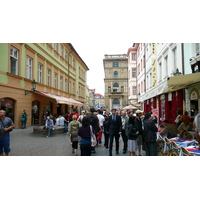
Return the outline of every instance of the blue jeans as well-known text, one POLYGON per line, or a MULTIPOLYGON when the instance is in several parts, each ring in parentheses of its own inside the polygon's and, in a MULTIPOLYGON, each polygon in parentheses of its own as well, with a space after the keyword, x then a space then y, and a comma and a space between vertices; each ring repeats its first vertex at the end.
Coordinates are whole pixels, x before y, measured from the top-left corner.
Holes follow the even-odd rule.
POLYGON ((26 118, 23 122, 22 120, 22 129, 26 128, 26 124, 27 120, 26 118))
POLYGON ((48 136, 50 136, 50 133, 53 127, 54 126, 48 126, 48 136))
POLYGON ((68 123, 64 123, 64 133, 67 133, 68 131, 68 123))

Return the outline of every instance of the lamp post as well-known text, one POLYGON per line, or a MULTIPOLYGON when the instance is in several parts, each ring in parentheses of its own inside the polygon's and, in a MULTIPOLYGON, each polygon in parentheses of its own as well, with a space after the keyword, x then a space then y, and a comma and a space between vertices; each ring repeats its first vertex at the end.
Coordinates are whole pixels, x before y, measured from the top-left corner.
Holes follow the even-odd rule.
POLYGON ((31 81, 32 85, 32 89, 29 91, 25 91, 25 95, 27 95, 31 93, 34 93, 36 89, 37 81, 36 83, 35 78, 32 83, 31 81))
POLYGON ((179 71, 178 67, 175 72, 173 74, 174 76, 178 76, 183 73, 179 72, 179 71))

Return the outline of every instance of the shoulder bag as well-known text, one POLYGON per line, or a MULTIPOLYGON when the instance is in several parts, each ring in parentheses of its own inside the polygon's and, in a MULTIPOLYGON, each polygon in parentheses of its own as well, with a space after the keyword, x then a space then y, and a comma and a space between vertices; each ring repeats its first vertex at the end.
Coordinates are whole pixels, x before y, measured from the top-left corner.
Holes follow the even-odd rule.
POLYGON ((90 129, 91 141, 91 145, 92 147, 96 146, 97 142, 96 140, 96 136, 94 135, 92 130, 92 126, 90 124, 90 129))

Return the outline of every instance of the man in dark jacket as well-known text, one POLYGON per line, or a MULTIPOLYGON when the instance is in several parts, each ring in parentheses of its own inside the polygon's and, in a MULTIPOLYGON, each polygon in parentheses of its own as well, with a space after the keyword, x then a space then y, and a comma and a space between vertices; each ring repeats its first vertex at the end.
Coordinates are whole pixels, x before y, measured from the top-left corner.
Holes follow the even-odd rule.
POLYGON ((157 134, 156 136, 158 129, 155 124, 152 120, 152 117, 150 113, 146 113, 145 115, 144 124, 144 132, 146 147, 146 156, 157 156, 157 146, 156 142, 157 134))
POLYGON ((122 124, 121 117, 118 115, 116 115, 116 109, 112 109, 112 114, 113 115, 109 116, 108 123, 108 127, 107 131, 109 134, 110 141, 109 146, 109 156, 112 156, 112 153, 113 141, 115 137, 116 147, 116 154, 119 154, 119 139, 122 129, 122 124))

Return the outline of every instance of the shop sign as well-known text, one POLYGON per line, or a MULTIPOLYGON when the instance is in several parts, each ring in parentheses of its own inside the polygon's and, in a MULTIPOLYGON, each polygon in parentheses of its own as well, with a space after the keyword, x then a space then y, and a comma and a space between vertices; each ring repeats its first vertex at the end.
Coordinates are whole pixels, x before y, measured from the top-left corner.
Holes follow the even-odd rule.
POLYGON ((172 101, 172 93, 168 93, 168 101, 172 101))
POLYGON ((194 91, 191 93, 190 100, 194 100, 198 99, 197 93, 194 91))

